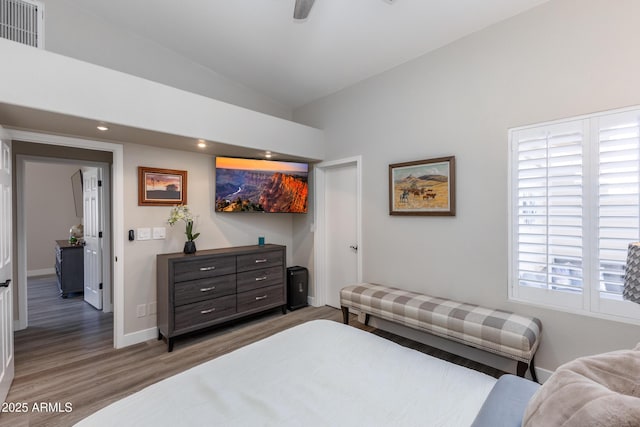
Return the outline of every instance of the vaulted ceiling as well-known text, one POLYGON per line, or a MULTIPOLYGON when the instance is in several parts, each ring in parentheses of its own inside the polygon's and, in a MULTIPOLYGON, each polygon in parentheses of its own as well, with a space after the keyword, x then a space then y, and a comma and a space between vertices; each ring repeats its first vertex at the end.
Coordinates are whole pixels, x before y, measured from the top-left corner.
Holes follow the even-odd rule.
MULTIPOLYGON (((274 100, 291 110, 411 60, 505 19, 514 16, 549 0, 316 0, 307 19, 299 22, 293 19, 294 0, 60 0, 98 18, 111 26, 152 41, 274 100)), ((96 129, 96 120, 0 103, 0 123, 5 127, 113 141, 122 141, 202 152, 193 136, 167 134, 110 123, 110 133, 104 134, 96 129)), ((212 154, 259 157, 261 152, 223 141, 209 141, 205 152, 212 154)))
POLYGON ((123 0, 66 0, 115 26, 147 38, 292 108, 303 105, 403 63, 472 33, 543 3, 548 0, 316 0, 309 16, 304 22, 292 19, 295 0, 123 0))

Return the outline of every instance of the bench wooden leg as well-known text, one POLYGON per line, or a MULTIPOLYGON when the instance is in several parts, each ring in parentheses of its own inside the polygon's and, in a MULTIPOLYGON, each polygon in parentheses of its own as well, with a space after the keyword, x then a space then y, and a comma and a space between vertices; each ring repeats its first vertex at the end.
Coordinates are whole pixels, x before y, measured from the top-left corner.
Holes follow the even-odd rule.
MULTIPOLYGON (((349 308, 344 306, 341 306, 341 308, 343 316, 343 323, 348 325, 349 323, 349 308)), ((370 319, 370 315, 368 313, 366 314, 365 315, 365 319, 364 324, 367 325, 370 319)))
POLYGON ((533 381, 538 382, 537 376, 535 370, 533 357, 529 365, 524 362, 518 361, 517 368, 517 375, 524 378, 527 370, 529 370, 533 381))
POLYGON ((341 308, 343 315, 343 323, 347 325, 349 324, 349 308, 344 306, 341 307, 341 308))
POLYGON ((532 379, 537 383, 538 383, 538 381, 534 366, 534 358, 536 357, 532 357, 529 367, 532 379))
POLYGON ((528 364, 524 363, 526 362, 518 361, 517 364, 517 368, 516 373, 517 371, 517 376, 524 378, 525 376, 525 374, 528 368, 528 364))

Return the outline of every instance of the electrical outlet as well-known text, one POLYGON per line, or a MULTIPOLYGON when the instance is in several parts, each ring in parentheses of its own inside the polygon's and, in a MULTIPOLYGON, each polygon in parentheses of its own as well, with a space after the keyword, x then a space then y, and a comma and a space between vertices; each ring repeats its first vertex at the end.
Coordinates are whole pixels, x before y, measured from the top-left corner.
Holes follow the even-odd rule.
POLYGON ((147 227, 143 228, 138 228, 137 231, 137 240, 147 240, 151 239, 151 229, 147 227))
POLYGON ((137 317, 142 317, 146 316, 146 305, 144 304, 142 304, 137 306, 137 317))
POLYGON ((148 304, 148 310, 147 310, 149 315, 152 315, 157 313, 157 302, 152 302, 148 304))
POLYGON ((166 237, 166 228, 164 227, 153 227, 152 232, 152 238, 155 239, 165 239, 166 237))

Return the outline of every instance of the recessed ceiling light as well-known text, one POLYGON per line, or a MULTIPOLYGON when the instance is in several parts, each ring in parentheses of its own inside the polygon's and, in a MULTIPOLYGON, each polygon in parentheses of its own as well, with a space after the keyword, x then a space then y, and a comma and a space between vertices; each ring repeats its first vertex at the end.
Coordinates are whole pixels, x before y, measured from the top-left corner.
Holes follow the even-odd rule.
POLYGON ((273 155, 269 152, 268 151, 265 155, 266 158, 271 158, 272 156, 273 155))
POLYGON ((106 126, 101 124, 101 125, 96 126, 98 127, 96 128, 101 131, 106 131, 110 129, 106 126))
POLYGON ((203 139, 199 139, 198 142, 197 146, 201 148, 205 148, 207 146, 205 141, 203 139))

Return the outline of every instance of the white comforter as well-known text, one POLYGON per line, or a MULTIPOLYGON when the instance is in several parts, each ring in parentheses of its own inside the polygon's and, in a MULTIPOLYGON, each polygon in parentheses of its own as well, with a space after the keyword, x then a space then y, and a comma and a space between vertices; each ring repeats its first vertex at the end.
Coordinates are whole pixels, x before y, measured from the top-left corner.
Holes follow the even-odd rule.
POLYGON ((287 330, 152 385, 101 410, 80 422, 78 426, 225 426, 230 425, 253 426, 267 425, 316 426, 469 426, 496 380, 484 374, 443 361, 404 347, 364 331, 332 321, 317 320, 287 330))

